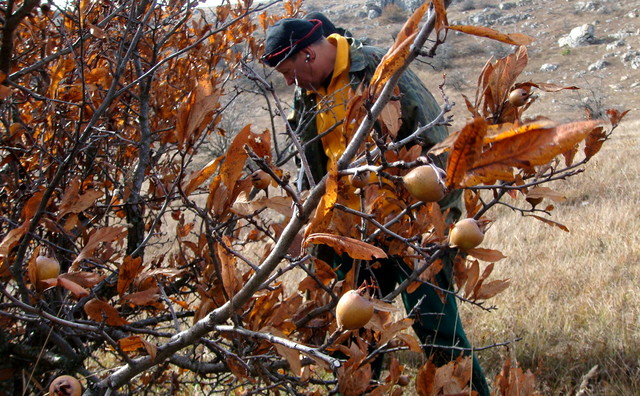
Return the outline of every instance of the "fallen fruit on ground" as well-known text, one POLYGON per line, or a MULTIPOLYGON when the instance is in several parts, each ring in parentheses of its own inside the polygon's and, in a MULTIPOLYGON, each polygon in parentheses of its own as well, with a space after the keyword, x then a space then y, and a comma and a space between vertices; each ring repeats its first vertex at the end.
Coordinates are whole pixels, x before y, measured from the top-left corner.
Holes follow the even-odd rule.
POLYGON ((37 257, 36 258, 36 280, 37 282, 49 279, 57 278, 60 273, 60 265, 58 261, 54 258, 42 255, 37 257))
POLYGON ((513 106, 519 107, 524 105, 529 97, 530 93, 525 89, 521 88, 517 88, 513 90, 512 90, 509 95, 508 100, 513 106))
POLYGON ((49 387, 49 395, 54 396, 80 396, 82 392, 82 387, 79 381, 75 377, 68 375, 61 375, 63 376, 56 377, 51 383, 49 387))
POLYGON ((336 307, 336 317, 338 328, 345 330, 354 330, 362 327, 367 324, 373 315, 374 309, 373 304, 368 299, 364 297, 356 290, 350 290, 343 294, 336 307))
POLYGON ((483 240, 484 236, 484 232, 477 220, 472 218, 467 218, 458 221, 450 231, 449 240, 450 246, 459 248, 463 250, 468 250, 477 247, 483 240))
POLYGON ((444 184, 444 178, 445 172, 441 169, 432 165, 423 165, 412 169, 412 170, 403 176, 403 181, 406 188, 412 196, 421 201, 426 202, 436 202, 440 200, 445 196, 446 192, 444 184))

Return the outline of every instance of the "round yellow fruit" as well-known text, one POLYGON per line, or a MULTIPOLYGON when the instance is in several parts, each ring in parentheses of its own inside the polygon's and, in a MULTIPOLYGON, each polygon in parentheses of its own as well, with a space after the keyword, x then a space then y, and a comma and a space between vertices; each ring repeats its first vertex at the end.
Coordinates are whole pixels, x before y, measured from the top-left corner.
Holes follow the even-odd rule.
POLYGON ((41 281, 49 279, 57 278, 60 273, 60 265, 58 261, 54 258, 42 255, 37 257, 36 258, 36 281, 41 281))
POLYGON ((82 392, 82 387, 80 383, 77 379, 72 376, 67 375, 63 375, 54 379, 51 383, 49 387, 49 395, 54 396, 80 396, 82 392))
POLYGON ((519 107, 524 105, 529 97, 530 94, 526 89, 522 88, 517 88, 513 90, 512 90, 509 95, 508 100, 513 106, 519 107))
POLYGON ((251 180, 253 187, 263 190, 267 189, 271 181, 271 175, 260 169, 253 172, 251 176, 251 180))
POLYGON ((441 169, 431 165, 423 165, 412 169, 412 170, 403 176, 403 183, 410 194, 417 199, 424 202, 436 202, 442 199, 446 193, 446 189, 444 185, 444 178, 445 172, 441 169))
POLYGON ((484 238, 484 232, 481 228, 478 221, 472 218, 468 218, 458 221, 450 231, 449 242, 452 247, 457 247, 463 250, 467 250, 472 249, 480 245, 484 238))
POLYGON ((339 328, 345 330, 354 330, 365 326, 373 316, 374 310, 373 304, 369 300, 365 298, 356 290, 350 290, 343 294, 336 307, 336 319, 339 328))
POLYGON ((371 172, 367 170, 367 171, 358 172, 354 174, 349 175, 349 181, 352 186, 356 188, 362 188, 366 186, 370 183, 371 176, 371 172))

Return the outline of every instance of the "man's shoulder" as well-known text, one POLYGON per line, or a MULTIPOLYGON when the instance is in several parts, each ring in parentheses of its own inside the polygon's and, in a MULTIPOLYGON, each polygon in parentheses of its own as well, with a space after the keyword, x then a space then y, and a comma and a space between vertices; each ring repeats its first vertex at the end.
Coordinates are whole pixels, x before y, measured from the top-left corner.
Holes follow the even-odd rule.
POLYGON ((379 63, 386 52, 386 50, 382 48, 365 44, 360 40, 353 38, 347 38, 350 45, 350 51, 351 71, 354 72, 361 71, 371 67, 375 68, 379 63))

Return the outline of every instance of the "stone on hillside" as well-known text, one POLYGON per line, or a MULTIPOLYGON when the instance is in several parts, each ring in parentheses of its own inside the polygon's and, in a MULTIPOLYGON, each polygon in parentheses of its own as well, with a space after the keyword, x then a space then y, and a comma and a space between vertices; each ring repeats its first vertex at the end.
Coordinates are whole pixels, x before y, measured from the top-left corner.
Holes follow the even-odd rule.
POLYGON ((603 70, 604 69, 610 65, 610 64, 608 61, 604 60, 598 60, 598 61, 588 66, 588 71, 592 72, 593 71, 603 70))
POLYGON ((558 45, 561 47, 567 46, 573 48, 590 45, 595 42, 595 35, 594 37, 595 27, 590 24, 585 24, 578 27, 573 28, 569 34, 569 35, 562 37, 558 40, 558 45))
POLYGON ((540 69, 541 72, 551 72, 557 70, 559 66, 556 64, 552 64, 546 63, 541 66, 540 69))

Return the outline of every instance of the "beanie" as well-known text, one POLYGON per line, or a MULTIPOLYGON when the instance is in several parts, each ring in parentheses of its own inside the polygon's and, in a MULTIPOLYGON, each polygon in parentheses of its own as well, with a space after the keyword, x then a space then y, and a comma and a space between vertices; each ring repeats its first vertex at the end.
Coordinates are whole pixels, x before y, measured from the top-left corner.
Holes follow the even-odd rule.
POLYGON ((288 18, 280 20, 267 29, 264 54, 261 58, 262 62, 268 66, 274 67, 284 60, 290 57, 323 37, 322 22, 318 20, 307 20, 288 18))

